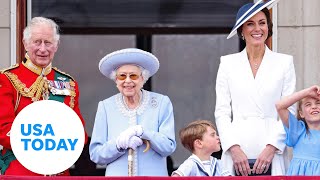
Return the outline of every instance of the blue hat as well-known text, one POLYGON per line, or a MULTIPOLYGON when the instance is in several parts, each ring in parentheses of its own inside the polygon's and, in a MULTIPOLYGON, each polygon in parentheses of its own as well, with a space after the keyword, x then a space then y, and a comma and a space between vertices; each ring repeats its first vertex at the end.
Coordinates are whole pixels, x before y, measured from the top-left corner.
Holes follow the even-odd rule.
POLYGON ((112 52, 112 53, 108 54, 100 60, 99 65, 99 69, 101 73, 105 76, 109 78, 110 75, 112 71, 117 69, 123 65, 131 64, 140 66, 149 71, 150 72, 150 76, 154 75, 158 70, 159 68, 159 62, 157 58, 152 54, 148 52, 135 48, 128 48, 112 52))
POLYGON ((264 0, 260 0, 255 3, 249 3, 242 6, 238 11, 236 18, 236 22, 232 30, 228 36, 227 39, 228 39, 235 35, 237 31, 237 30, 241 25, 247 21, 252 17, 263 9, 266 8, 270 9, 280 0, 270 0, 265 2, 261 2, 264 0))

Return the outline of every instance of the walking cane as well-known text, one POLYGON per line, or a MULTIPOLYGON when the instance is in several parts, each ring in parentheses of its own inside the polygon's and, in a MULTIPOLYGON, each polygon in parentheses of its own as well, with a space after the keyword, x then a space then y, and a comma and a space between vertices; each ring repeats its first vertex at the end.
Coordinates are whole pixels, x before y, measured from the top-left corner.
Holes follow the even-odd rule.
MULTIPOLYGON (((131 148, 129 148, 128 151, 128 176, 132 176, 134 175, 133 172, 133 158, 134 150, 131 148)), ((143 138, 143 142, 146 144, 146 148, 142 151, 144 152, 147 152, 150 148, 150 142, 148 140, 144 139, 143 138)))
POLYGON ((128 176, 133 176, 133 156, 134 150, 131 148, 129 148, 128 153, 128 176))

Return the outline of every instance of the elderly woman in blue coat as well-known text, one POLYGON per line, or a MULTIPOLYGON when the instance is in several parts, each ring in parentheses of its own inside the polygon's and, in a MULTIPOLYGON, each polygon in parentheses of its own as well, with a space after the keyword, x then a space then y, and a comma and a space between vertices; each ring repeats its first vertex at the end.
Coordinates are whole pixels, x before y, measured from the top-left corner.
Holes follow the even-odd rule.
POLYGON ((173 110, 172 104, 168 96, 148 91, 142 89, 144 83, 159 70, 159 61, 153 54, 139 49, 130 48, 116 51, 109 54, 102 58, 99 64, 99 69, 101 73, 115 82, 118 89, 119 93, 111 97, 99 102, 94 125, 89 151, 91 160, 100 165, 106 165, 106 176, 128 176, 128 162, 129 149, 133 149, 133 157, 129 156, 133 163, 133 168, 132 172, 134 176, 168 176, 166 161, 166 157, 173 153, 176 147, 173 110), (149 143, 150 148, 147 152, 143 152, 149 143), (150 142, 144 143, 143 139, 150 142))

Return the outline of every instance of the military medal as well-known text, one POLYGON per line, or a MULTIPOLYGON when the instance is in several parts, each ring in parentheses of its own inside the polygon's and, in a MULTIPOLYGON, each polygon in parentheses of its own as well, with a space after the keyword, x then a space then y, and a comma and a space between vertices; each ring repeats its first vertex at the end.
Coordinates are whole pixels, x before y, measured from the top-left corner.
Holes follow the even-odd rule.
MULTIPOLYGON (((70 82, 60 81, 53 81, 49 80, 48 83, 49 81, 48 85, 49 83, 49 88, 50 92, 54 95, 59 95, 72 96, 72 95, 74 92, 73 88, 71 84, 73 83, 74 85, 74 82, 71 83, 71 80, 70 82)), ((62 79, 62 77, 60 78, 58 77, 57 79, 62 79)))

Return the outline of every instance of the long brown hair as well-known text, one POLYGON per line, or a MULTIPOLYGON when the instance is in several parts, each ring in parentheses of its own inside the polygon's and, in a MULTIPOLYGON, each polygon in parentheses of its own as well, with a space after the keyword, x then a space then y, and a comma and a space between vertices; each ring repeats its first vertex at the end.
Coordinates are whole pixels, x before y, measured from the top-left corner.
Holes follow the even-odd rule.
MULTIPOLYGON (((263 12, 265 14, 267 22, 268 28, 268 34, 267 39, 273 35, 273 24, 271 18, 271 16, 269 10, 266 8, 262 9, 261 12, 263 12)), ((242 29, 243 25, 241 25, 237 30, 238 37, 241 39, 242 39, 242 29)))
POLYGON ((305 118, 302 118, 300 114, 301 111, 302 113, 302 107, 303 99, 305 98, 301 99, 298 103, 297 111, 297 115, 296 115, 298 120, 299 120, 303 121, 306 127, 307 133, 309 132, 309 128, 307 123, 306 122, 305 118))

